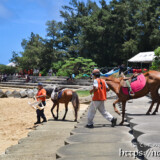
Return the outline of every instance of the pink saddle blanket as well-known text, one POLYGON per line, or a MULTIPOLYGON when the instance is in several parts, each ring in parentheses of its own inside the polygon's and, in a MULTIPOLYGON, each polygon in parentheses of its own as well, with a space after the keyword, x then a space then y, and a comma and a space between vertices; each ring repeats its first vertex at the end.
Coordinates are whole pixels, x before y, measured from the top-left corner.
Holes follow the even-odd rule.
MULTIPOLYGON (((137 76, 137 80, 133 82, 131 82, 131 85, 130 83, 133 92, 135 93, 143 89, 146 84, 146 80, 143 74, 141 74, 137 76)), ((129 94, 128 89, 128 87, 122 87, 122 90, 125 95, 128 95, 129 94)))

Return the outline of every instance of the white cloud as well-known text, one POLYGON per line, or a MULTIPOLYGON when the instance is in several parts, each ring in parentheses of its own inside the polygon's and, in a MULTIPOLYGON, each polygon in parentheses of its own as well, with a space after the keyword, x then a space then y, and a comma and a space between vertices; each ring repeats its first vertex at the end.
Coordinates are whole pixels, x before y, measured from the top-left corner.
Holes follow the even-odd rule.
POLYGON ((12 14, 11 13, 4 5, 0 4, 0 18, 6 19, 10 17, 11 17, 12 14))

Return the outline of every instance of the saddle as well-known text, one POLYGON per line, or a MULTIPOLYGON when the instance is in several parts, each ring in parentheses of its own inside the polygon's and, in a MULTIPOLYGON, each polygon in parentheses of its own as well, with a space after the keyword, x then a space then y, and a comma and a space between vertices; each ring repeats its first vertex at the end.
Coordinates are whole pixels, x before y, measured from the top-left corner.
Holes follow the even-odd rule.
POLYGON ((59 88, 56 88, 56 92, 58 92, 58 99, 60 99, 62 97, 63 91, 66 89, 63 87, 59 88))
MULTIPOLYGON (((67 88, 62 87, 64 88, 60 88, 58 91, 58 99, 60 99, 62 97, 63 93, 66 89, 67 88)), ((72 96, 72 91, 71 90, 67 90, 67 94, 68 96, 72 96)))
POLYGON ((121 88, 122 87, 128 87, 127 82, 128 81, 130 85, 132 81, 133 82, 137 80, 137 78, 138 74, 136 74, 138 73, 134 74, 130 77, 126 77, 120 81, 121 88))
POLYGON ((120 83, 122 90, 125 95, 128 95, 128 93, 131 97, 135 95, 133 94, 141 90, 145 87, 146 83, 146 79, 144 75, 142 74, 135 74, 137 75, 133 75, 133 76, 126 79, 126 78, 120 81, 120 83))
POLYGON ((62 96, 63 90, 62 90, 58 92, 58 98, 59 100, 62 96))

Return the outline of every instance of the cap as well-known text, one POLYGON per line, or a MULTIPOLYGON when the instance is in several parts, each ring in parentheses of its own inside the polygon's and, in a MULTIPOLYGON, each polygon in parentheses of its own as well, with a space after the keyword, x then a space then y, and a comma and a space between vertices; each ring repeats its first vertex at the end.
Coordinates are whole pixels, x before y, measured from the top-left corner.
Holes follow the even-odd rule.
POLYGON ((94 69, 92 72, 93 74, 98 73, 100 73, 100 70, 98 69, 94 69))
POLYGON ((97 77, 100 77, 100 70, 98 69, 94 69, 92 72, 93 75, 97 77))
POLYGON ((43 86, 43 84, 39 82, 38 85, 39 86, 43 86))

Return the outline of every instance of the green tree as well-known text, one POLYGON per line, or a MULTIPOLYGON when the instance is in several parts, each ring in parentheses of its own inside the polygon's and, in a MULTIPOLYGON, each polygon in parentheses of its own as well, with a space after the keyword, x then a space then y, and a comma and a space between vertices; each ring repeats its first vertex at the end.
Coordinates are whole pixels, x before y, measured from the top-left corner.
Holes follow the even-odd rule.
POLYGON ((41 70, 42 70, 47 73, 49 69, 50 68, 56 52, 51 43, 41 37, 37 34, 31 33, 29 40, 23 39, 21 44, 24 51, 18 54, 14 52, 13 53, 11 60, 11 61, 17 63, 20 68, 25 69, 32 69, 37 68, 41 70))
POLYGON ((61 68, 64 63, 64 61, 60 61, 52 63, 52 68, 54 73, 58 73, 56 72, 61 68))
POLYGON ((158 70, 160 70, 160 47, 159 47, 153 52, 155 53, 155 57, 152 63, 151 69, 158 70))
POLYGON ((18 55, 14 51, 12 61, 16 62, 19 66, 26 69, 30 68, 38 68, 46 73, 51 67, 57 71, 56 65, 59 65, 59 61, 63 62, 70 58, 82 57, 87 59, 91 59, 101 67, 106 66, 116 66, 126 62, 130 58, 139 52, 155 50, 160 44, 160 4, 159 0, 112 0, 107 5, 105 0, 100 0, 100 7, 94 2, 90 0, 85 3, 78 0, 70 0, 70 3, 64 7, 60 12, 61 17, 65 20, 62 22, 57 22, 53 20, 46 23, 47 39, 44 39, 37 34, 32 33, 29 40, 24 39, 22 42, 23 51, 18 55))
POLYGON ((17 68, 16 67, 8 66, 1 64, 0 65, 0 74, 13 74, 17 72, 17 68))
POLYGON ((12 58, 11 61, 16 63, 23 69, 27 69, 36 68, 40 66, 41 58, 42 58, 41 55, 44 49, 43 39, 37 34, 36 36, 34 33, 31 33, 31 35, 29 39, 30 40, 23 39, 21 44, 23 49, 24 49, 24 51, 19 53, 19 56, 17 53, 13 52, 12 58))
POLYGON ((83 77, 84 74, 90 75, 92 71, 96 66, 97 68, 97 64, 90 59, 86 59, 82 57, 77 57, 79 58, 71 58, 68 60, 66 62, 61 68, 60 70, 59 68, 57 75, 60 76, 72 76, 70 75, 75 74, 76 76, 76 78, 80 78, 83 77))

